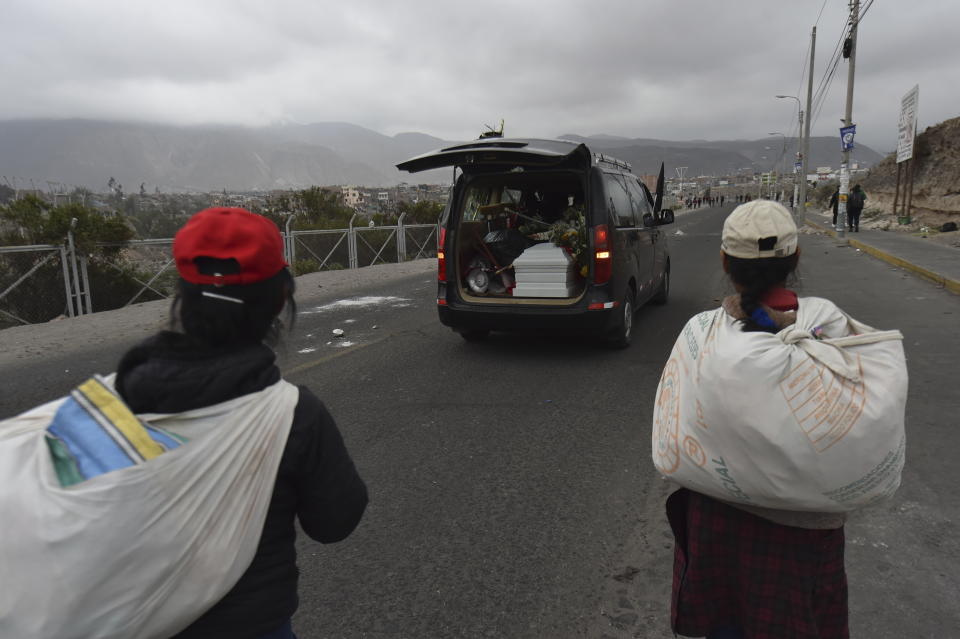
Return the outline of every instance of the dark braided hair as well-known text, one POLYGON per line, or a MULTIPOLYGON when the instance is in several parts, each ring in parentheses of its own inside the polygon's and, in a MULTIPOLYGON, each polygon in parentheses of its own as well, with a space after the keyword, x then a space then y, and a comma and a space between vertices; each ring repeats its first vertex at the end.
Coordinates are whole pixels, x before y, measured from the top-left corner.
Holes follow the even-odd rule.
POLYGON ((293 296, 295 286, 293 277, 285 267, 274 276, 254 284, 219 286, 194 284, 180 278, 177 294, 171 309, 171 325, 180 327, 184 333, 203 345, 215 347, 255 344, 265 341, 272 345, 279 337, 280 327, 279 316, 286 307, 288 324, 291 328, 297 311, 293 296))
POLYGON ((778 330, 760 306, 760 300, 770 290, 785 283, 788 277, 796 270, 798 262, 798 252, 789 256, 749 259, 726 256, 727 271, 732 281, 740 287, 740 305, 746 317, 742 320, 744 332, 767 332, 774 333, 778 330))

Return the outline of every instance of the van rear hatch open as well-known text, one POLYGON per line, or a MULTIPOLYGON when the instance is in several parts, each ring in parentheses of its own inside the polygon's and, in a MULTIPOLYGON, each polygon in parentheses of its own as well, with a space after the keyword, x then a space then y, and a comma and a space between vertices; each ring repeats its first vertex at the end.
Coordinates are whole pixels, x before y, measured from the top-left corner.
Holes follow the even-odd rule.
POLYGON ((464 175, 456 196, 451 200, 446 225, 449 236, 446 269, 448 283, 456 285, 460 299, 468 303, 487 304, 493 303, 547 305, 568 305, 581 296, 585 288, 588 262, 587 257, 588 224, 585 191, 585 175, 578 171, 552 168, 505 172, 492 170, 464 175))
POLYGON ((591 160, 590 152, 585 145, 561 140, 514 139, 490 138, 456 145, 429 152, 396 165, 398 169, 412 173, 433 169, 456 166, 468 171, 467 167, 476 166, 494 167, 498 166, 515 167, 563 167, 585 169, 590 166, 591 160))
POLYGON ((587 245, 590 225, 586 194, 591 155, 585 144, 561 140, 488 138, 447 147, 411 159, 397 165, 400 170, 415 172, 451 166, 459 167, 462 172, 444 220, 446 251, 442 267, 447 291, 451 285, 461 303, 483 305, 569 306, 580 301, 586 289, 589 266, 587 245))

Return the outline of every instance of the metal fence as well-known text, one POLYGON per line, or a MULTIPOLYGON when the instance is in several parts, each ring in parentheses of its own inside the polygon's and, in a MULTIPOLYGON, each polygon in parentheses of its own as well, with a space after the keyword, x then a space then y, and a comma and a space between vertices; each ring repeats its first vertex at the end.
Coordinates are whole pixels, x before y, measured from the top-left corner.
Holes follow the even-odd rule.
MULTIPOLYGON (((76 251, 69 236, 63 246, 43 245, 0 247, 0 328, 47 321, 59 317, 70 317, 126 306, 134 303, 172 297, 178 276, 172 258, 172 239, 130 240, 112 260, 92 260, 76 251)), ((436 224, 404 225, 402 216, 396 225, 363 227, 351 225, 346 229, 283 231, 285 257, 296 275, 319 271, 361 267, 435 257, 438 228, 436 224)))
POLYGON ((32 245, 12 247, 0 247, 0 327, 47 320, 69 312, 72 316, 74 308, 68 302, 71 298, 70 278, 66 248, 52 245, 32 245))

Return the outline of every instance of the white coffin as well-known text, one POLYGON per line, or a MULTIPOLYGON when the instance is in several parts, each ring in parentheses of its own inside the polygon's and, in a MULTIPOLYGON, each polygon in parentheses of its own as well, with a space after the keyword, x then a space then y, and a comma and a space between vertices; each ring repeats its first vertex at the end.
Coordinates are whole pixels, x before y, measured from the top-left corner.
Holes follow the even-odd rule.
POLYGON ((572 297, 577 289, 576 265, 566 250, 549 242, 535 245, 525 250, 513 263, 516 283, 513 293, 513 297, 572 297))
POLYGON ((512 296, 517 297, 558 298, 562 298, 573 297, 577 287, 563 284, 537 283, 523 285, 518 285, 513 289, 512 296))

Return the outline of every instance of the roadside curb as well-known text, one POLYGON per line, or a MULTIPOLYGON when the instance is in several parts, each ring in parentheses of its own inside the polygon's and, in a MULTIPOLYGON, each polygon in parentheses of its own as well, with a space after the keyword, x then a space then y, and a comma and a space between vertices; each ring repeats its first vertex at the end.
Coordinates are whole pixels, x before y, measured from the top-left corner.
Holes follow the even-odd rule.
MULTIPOLYGON (((911 271, 937 284, 941 285, 954 294, 960 294, 960 281, 951 278, 935 272, 901 258, 856 239, 846 238, 850 246, 869 254, 874 257, 894 265, 911 271)), ((836 238, 837 232, 829 227, 807 219, 805 224, 836 238)))

